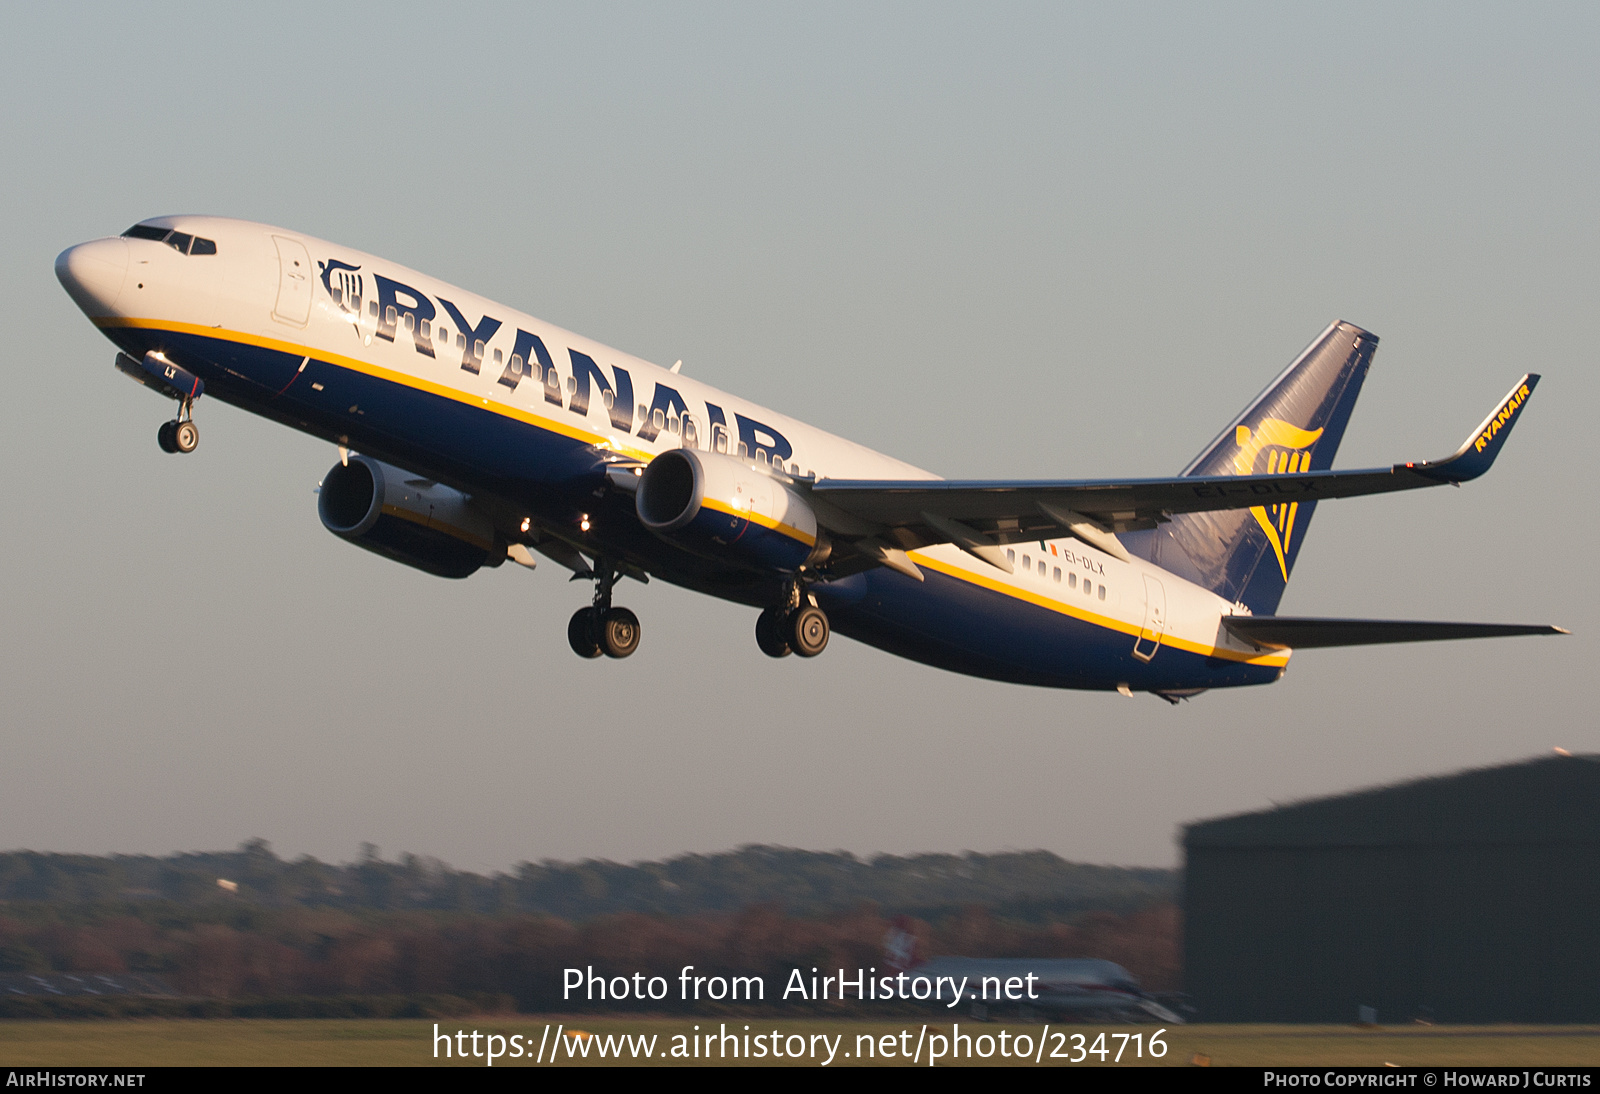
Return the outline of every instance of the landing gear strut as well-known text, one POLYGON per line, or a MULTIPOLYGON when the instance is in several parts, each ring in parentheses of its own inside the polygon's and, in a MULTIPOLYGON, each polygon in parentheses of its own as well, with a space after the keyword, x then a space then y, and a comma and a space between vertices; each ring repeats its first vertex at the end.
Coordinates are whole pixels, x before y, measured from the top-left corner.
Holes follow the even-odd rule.
POLYGON ((593 658, 603 655, 619 659, 630 655, 638 648, 641 638, 641 628, 637 616, 627 608, 613 607, 611 601, 612 590, 619 574, 603 559, 598 565, 593 605, 576 612, 569 621, 568 632, 569 644, 580 657, 593 658))
POLYGON ((163 424, 158 431, 158 444, 163 451, 169 453, 191 453, 197 448, 199 441, 199 431, 192 418, 193 399, 187 399, 182 402, 179 417, 163 424))
POLYGON ((777 659, 794 653, 804 657, 815 657, 825 650, 830 634, 829 620, 821 609, 810 603, 798 582, 791 587, 786 604, 765 608, 757 619, 756 640, 761 652, 777 659))

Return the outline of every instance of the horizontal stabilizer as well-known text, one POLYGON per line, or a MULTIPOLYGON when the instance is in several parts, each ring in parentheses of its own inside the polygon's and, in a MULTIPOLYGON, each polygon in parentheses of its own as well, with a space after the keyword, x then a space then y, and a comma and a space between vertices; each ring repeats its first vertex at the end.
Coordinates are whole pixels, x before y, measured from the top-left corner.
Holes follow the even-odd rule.
POLYGON ((1236 636, 1258 647, 1272 649, 1298 649, 1543 634, 1565 634, 1570 632, 1556 626, 1536 625, 1321 618, 1311 617, 1229 616, 1223 618, 1223 625, 1236 636))

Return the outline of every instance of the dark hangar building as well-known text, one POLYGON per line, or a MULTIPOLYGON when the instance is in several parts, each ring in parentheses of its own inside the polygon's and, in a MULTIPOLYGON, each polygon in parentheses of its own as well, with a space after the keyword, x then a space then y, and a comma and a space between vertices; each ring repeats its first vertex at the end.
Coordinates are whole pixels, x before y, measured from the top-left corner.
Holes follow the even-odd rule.
POLYGON ((1201 1021, 1353 1022, 1360 1007, 1373 1007, 1381 1024, 1423 1018, 1446 1022, 1600 1022, 1600 756, 1553 756, 1518 764, 1465 772, 1191 824, 1184 830, 1186 988, 1201 1021))

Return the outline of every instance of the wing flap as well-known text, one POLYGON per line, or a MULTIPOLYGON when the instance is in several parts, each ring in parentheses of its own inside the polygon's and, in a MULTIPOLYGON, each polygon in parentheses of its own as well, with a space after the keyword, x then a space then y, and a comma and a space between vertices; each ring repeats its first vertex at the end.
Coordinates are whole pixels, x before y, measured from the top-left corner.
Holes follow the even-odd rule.
POLYGON ((1534 625, 1324 618, 1310 617, 1231 616, 1222 618, 1225 628, 1243 640, 1263 649, 1302 649, 1544 634, 1567 634, 1565 629, 1547 625, 1534 625))

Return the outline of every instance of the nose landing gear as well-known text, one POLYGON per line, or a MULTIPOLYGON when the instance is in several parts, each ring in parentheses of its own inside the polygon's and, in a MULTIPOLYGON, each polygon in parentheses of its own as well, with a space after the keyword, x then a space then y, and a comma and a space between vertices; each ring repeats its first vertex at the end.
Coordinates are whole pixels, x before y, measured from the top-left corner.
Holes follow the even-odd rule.
POLYGON ((613 607, 611 601, 612 589, 619 575, 609 564, 602 560, 598 566, 593 606, 578 610, 570 619, 568 629, 569 645, 580 657, 593 658, 603 655, 618 659, 631 655, 638 647, 642 636, 640 623, 636 615, 626 608, 613 607))
POLYGON ((199 431, 192 418, 192 400, 184 400, 179 417, 163 424, 158 431, 158 444, 164 452, 185 454, 193 452, 199 444, 199 431))

